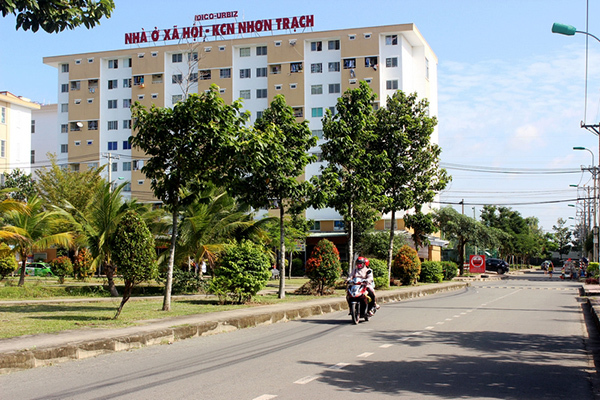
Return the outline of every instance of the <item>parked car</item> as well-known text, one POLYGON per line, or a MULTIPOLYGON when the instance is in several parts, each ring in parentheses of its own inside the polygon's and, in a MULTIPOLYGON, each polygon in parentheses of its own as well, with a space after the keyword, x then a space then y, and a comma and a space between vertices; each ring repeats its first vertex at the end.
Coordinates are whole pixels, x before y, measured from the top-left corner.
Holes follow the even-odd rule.
MULTIPOLYGON (((25 276, 54 276, 51 269, 49 265, 43 262, 34 262, 32 263, 28 263, 25 268, 25 276)), ((21 268, 19 268, 16 273, 18 276, 21 272, 21 268)))
POLYGON ((493 271, 498 273, 499 274, 503 274, 508 272, 509 270, 509 264, 505 261, 501 259, 493 258, 486 258, 486 271, 493 271))

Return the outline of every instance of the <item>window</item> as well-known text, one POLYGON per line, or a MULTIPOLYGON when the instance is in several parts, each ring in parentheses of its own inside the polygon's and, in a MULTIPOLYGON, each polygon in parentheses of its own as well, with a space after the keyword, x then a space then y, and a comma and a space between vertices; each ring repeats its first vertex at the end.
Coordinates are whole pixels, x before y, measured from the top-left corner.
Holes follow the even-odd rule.
POLYGON ((323 130, 312 130, 312 135, 315 136, 319 139, 323 139, 323 130))
POLYGON ((259 77, 267 77, 267 67, 260 67, 256 68, 256 76, 259 77))
POLYGON ((81 104, 81 99, 74 99, 74 104, 79 105, 77 104, 81 104))
POLYGON ((183 59, 182 54, 183 53, 175 53, 177 54, 172 54, 172 62, 175 63, 181 63, 183 59))
POLYGON ((226 88, 219 88, 219 93, 223 94, 224 93, 226 92, 226 88))
POLYGON ((133 163, 129 162, 123 162, 122 166, 122 170, 125 171, 131 171, 131 164, 133 163))
POLYGON ((301 107, 293 107, 293 112, 295 117, 303 117, 303 108, 301 107))
POLYGON ((88 163, 87 165, 88 169, 97 168, 98 168, 98 163, 96 162, 92 162, 94 163, 88 163))
POLYGON ((386 82, 386 89, 389 90, 397 90, 398 88, 398 80, 389 80, 387 81, 386 82))
POLYGON ((219 51, 225 51, 226 46, 219 46, 219 51))
POLYGON ((163 75, 161 74, 153 74, 152 77, 152 83, 154 84, 158 84, 163 82, 163 75))
POLYGON ((312 64, 311 65, 311 73, 322 73, 322 63, 314 63, 312 64))
POLYGON ((180 94, 178 95, 173 95, 172 98, 172 104, 176 104, 178 102, 182 101, 182 95, 180 94))
POLYGON ((69 85, 67 84, 61 84, 61 92, 63 93, 67 93, 69 90, 69 85))
POLYGON ((92 104, 94 99, 92 98, 88 98, 87 101, 88 104, 92 104))
POLYGON ((138 100, 143 100, 145 96, 144 94, 140 94, 137 96, 138 100))
POLYGON ((69 64, 61 64, 61 72, 64 73, 68 73, 69 71, 69 64))
POLYGON ((323 94, 323 86, 319 84, 320 85, 311 85, 311 95, 318 95, 323 94))
POLYGON ((240 52, 239 50, 240 57, 249 57, 251 55, 250 48, 250 47, 239 48, 240 52))
POLYGON ((329 62, 328 65, 328 71, 331 72, 339 72, 340 70, 340 62, 329 62))
POLYGON ((108 124, 107 129, 110 130, 117 130, 118 128, 118 121, 108 121, 108 124))
POLYGON ((348 34, 349 40, 355 40, 356 36, 354 34, 350 34, 349 36, 348 34))
MULTIPOLYGON (((187 78, 189 83, 190 82, 197 83, 198 81, 198 73, 190 72, 187 78)), ((210 69, 209 71, 209 75, 207 79, 210 79, 210 69)))
POLYGON ((340 231, 344 230, 344 221, 340 220, 336 220, 335 222, 334 220, 334 231, 340 231))
POLYGON ((132 125, 132 123, 131 119, 127 119, 122 121, 122 128, 125 129, 131 129, 132 125))
POLYGON ((77 65, 81 64, 81 59, 76 59, 75 62, 76 66, 77 65))
POLYGON ((92 120, 94 121, 88 121, 88 125, 87 129, 90 130, 98 130, 98 121, 96 120, 92 120))
POLYGON ((81 141, 79 139, 78 141, 74 141, 74 145, 76 146, 80 146, 81 145, 81 141))
POLYGON ((364 38, 366 39, 370 39, 372 35, 371 33, 364 33, 364 38))
MULTIPOLYGON (((6 156, 6 140, 0 140, 0 156, 1 158, 5 158, 6 156)), ((62 150, 61 151, 62 153, 62 150)))
POLYGON ((223 68, 225 69, 220 69, 220 78, 223 79, 227 79, 231 78, 231 68, 223 68))
POLYGON ((35 120, 32 119, 31 122, 31 133, 34 134, 35 134, 35 120))
POLYGON ((127 68, 131 68, 132 66, 132 58, 129 58, 124 60, 124 67, 127 68))
POLYGON ((275 84, 275 90, 280 90, 282 89, 282 85, 281 84, 277 84, 276 86, 275 84))
MULTIPOLYGON (((61 144, 60 152, 63 153, 68 153, 68 144, 61 144)), ((3 152, 4 154, 4 141, 1 141, 0 143, 2 146, 2 148, 0 150, 0 157, 4 157, 3 152)))
POLYGON ((80 122, 70 122, 70 131, 80 131, 83 124, 80 122))
POLYGON ((341 85, 338 83, 334 83, 336 84, 330 84, 328 85, 329 89, 329 91, 327 91, 331 94, 338 93, 340 93, 341 89, 341 85))
POLYGON ((152 99, 157 99, 158 97, 158 93, 152 93, 151 96, 152 99))
POLYGON ((245 69, 240 69, 240 78, 242 79, 247 78, 251 78, 251 69, 249 68, 245 69))
POLYGON ((116 59, 112 60, 108 60, 108 68, 111 69, 117 69, 118 67, 118 60, 116 59))
POLYGON ((118 80, 116 79, 112 80, 108 80, 108 89, 116 89, 118 86, 118 80))
POLYGON ((93 140, 87 140, 86 144, 89 146, 93 144, 93 140))
POLYGON ((142 169, 144 165, 144 161, 142 160, 134 160, 132 166, 134 171, 135 170, 140 170, 142 169))
POLYGON ((0 107, 0 123, 5 124, 6 124, 6 107, 0 107))
POLYGON ((328 43, 328 50, 340 50, 340 40, 329 40, 328 43))
POLYGON ((256 55, 259 56, 266 56, 267 54, 267 46, 257 46, 256 49, 256 55))
POLYGON ((132 79, 130 78, 124 78, 123 81, 123 88, 131 88, 132 86, 132 79))
POLYGON ((272 65, 271 68, 271 74, 280 74, 281 72, 281 65, 272 65))
POLYGON ((282 42, 280 41, 274 41, 274 46, 276 47, 280 47, 282 42))
POLYGON ((192 53, 187 53, 188 61, 191 62, 198 61, 198 53, 196 52, 190 52, 192 53))
POLYGON ((398 39, 397 35, 389 35, 385 36, 385 44, 388 45, 397 45, 398 43, 398 39))
POLYGON ((108 151, 114 151, 118 149, 117 142, 118 141, 109 141, 108 144, 108 151))
POLYGON ((30 161, 31 164, 35 164, 35 150, 31 150, 30 161))
POLYGON ((356 66, 356 59, 354 58, 350 58, 352 59, 344 59, 344 69, 348 69, 355 68, 356 66))
POLYGON ((136 86, 145 84, 144 83, 144 76, 142 75, 138 75, 133 77, 133 84, 136 86))
POLYGON ((267 89, 257 89, 256 92, 256 98, 267 98, 267 89))
POLYGON ((137 184, 139 185, 143 185, 144 184, 144 180, 137 180, 137 184))
POLYGON ((369 84, 373 83, 372 82, 372 78, 365 78, 365 82, 369 84))
POLYGON ((139 59, 140 59, 144 58, 145 54, 146 53, 138 53, 137 55, 139 59))
POLYGON ((429 62, 428 58, 425 58, 425 75, 426 79, 429 79, 429 62))
POLYGON ((158 52, 154 51, 155 52, 151 52, 151 56, 153 57, 157 57, 158 56, 158 52))
POLYGON ((198 79, 203 80, 210 80, 211 78, 211 70, 200 70, 198 74, 198 79))
POLYGON ((123 186, 123 192, 131 192, 131 184, 132 183, 128 182, 123 186))
POLYGON ((320 108, 312 108, 311 111, 311 116, 314 118, 318 117, 322 117, 323 115, 323 108, 319 107, 320 108))
POLYGON ((114 162, 113 164, 112 162, 111 168, 112 172, 117 172, 118 170, 118 163, 114 162))
POLYGON ((262 111, 258 111, 256 115, 256 118, 259 119, 263 117, 264 112, 262 111))
POLYGON ((371 67, 376 68, 378 63, 378 57, 365 57, 365 67, 369 68, 371 67))
MULTIPOLYGON (((392 224, 390 219, 385 219, 384 222, 384 230, 390 230, 392 224)), ((397 222, 398 221, 394 221, 394 229, 398 229, 397 222)))
POLYGON ((355 84, 357 83, 357 79, 349 79, 349 84, 355 84))
POLYGON ((386 66, 387 68, 398 67, 398 58, 396 57, 392 57, 390 58, 386 58, 386 66))
POLYGON ((68 133, 68 124, 61 124, 61 133, 68 133))
POLYGON ((315 42, 311 42, 311 51, 322 51, 322 43, 321 41, 317 41, 315 42))
POLYGON ((240 90, 240 95, 239 97, 243 99, 250 99, 251 97, 251 91, 249 90, 240 90))
POLYGON ((64 113, 68 112, 68 103, 62 103, 61 106, 61 112, 64 113))
POLYGON ((123 108, 130 108, 131 106, 131 99, 123 99, 123 108))
POLYGON ((108 100, 108 109, 116 109, 117 107, 117 100, 115 99, 113 100, 108 100))
POLYGON ((70 82, 71 86, 71 90, 73 91, 80 90, 80 81, 72 81, 70 82))
POLYGON ((296 62, 294 63, 290 63, 290 72, 292 73, 296 73, 301 72, 303 68, 302 66, 302 62, 296 62))
POLYGON ((172 83, 175 84, 179 84, 183 82, 182 74, 173 74, 172 77, 172 83))
POLYGON ((126 141, 123 141, 123 150, 130 150, 131 148, 131 144, 128 140, 124 140, 126 141))
POLYGON ((321 226, 320 221, 314 221, 313 226, 309 229, 312 231, 319 231, 321 230, 321 226))
POLYGON ((290 89, 295 89, 297 88, 297 84, 295 83, 291 83, 290 85, 290 89))

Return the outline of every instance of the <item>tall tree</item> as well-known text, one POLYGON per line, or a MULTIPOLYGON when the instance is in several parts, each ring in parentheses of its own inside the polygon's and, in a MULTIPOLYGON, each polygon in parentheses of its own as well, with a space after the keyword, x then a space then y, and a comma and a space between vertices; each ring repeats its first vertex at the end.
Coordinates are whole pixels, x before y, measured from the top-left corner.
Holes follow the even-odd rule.
POLYGON ((217 86, 213 85, 209 91, 200 95, 192 94, 184 101, 178 103, 172 108, 161 108, 154 106, 149 110, 137 103, 133 107, 132 112, 135 134, 131 138, 132 145, 142 150, 150 157, 141 171, 150 179, 154 195, 163 202, 164 206, 173 215, 173 225, 163 306, 164 311, 170 311, 173 268, 178 231, 178 219, 181 208, 193 202, 195 197, 213 181, 217 182, 224 178, 227 163, 231 160, 231 155, 227 153, 232 147, 232 139, 247 121, 247 114, 240 114, 241 104, 237 101, 228 106, 219 95, 217 86))
POLYGON ((335 208, 343 217, 346 229, 349 235, 349 273, 353 267, 354 251, 354 223, 358 215, 357 211, 375 207, 380 202, 377 197, 383 192, 382 187, 383 177, 374 178, 374 171, 382 171, 381 156, 373 150, 377 140, 376 129, 376 118, 373 106, 376 96, 365 81, 361 81, 358 88, 347 90, 337 101, 335 115, 328 110, 323 120, 323 136, 327 140, 321 147, 323 159, 329 163, 321 171, 321 177, 314 180, 318 187, 315 193, 313 204, 318 207, 325 205, 335 208))
POLYGON ((231 184, 232 191, 243 201, 257 208, 265 207, 274 202, 279 210, 279 267, 280 271, 279 298, 285 298, 285 240, 284 217, 288 208, 295 208, 295 212, 303 207, 312 187, 310 182, 297 179, 304 173, 305 166, 316 160, 316 156, 308 154, 308 150, 317 144, 317 138, 311 134, 307 121, 298 122, 291 107, 287 105, 282 95, 277 95, 263 114, 255 123, 253 130, 246 131, 240 142, 236 157, 237 171, 236 177, 231 184))
POLYGON ((560 218, 557 220, 557 224, 552 226, 554 241, 558 247, 558 251, 560 255, 567 254, 570 250, 572 246, 570 242, 572 233, 566 225, 566 220, 560 218))
MULTIPOLYGON (((390 213, 391 217, 388 258, 388 267, 390 275, 393 257, 393 240, 395 232, 396 211, 407 211, 414 208, 418 216, 424 204, 432 202, 436 194, 445 188, 450 179, 445 170, 439 167, 441 148, 431 140, 438 119, 429 116, 429 102, 425 99, 419 100, 416 93, 407 95, 402 91, 398 91, 392 96, 387 98, 386 106, 377 110, 377 132, 379 139, 376 143, 376 152, 385 157, 381 174, 384 178, 381 208, 384 213, 390 213)), ((420 217, 414 216, 407 219, 418 229, 432 229, 431 225, 421 225, 428 220, 421 213, 420 217)), ((419 245, 422 239, 418 232, 415 238, 415 245, 419 245)))
POLYGON ((72 240, 72 233, 64 230, 64 228, 69 226, 58 211, 47 211, 44 207, 43 200, 38 197, 34 196, 29 201, 25 210, 17 210, 9 211, 6 215, 6 221, 8 224, 3 227, 2 231, 13 235, 6 241, 14 246, 15 251, 19 253, 22 263, 20 277, 18 285, 23 286, 25 279, 25 268, 27 261, 27 256, 35 251, 45 249, 55 245, 68 246, 72 240))
POLYGON ((113 0, 2 0, 0 3, 0 9, 3 17, 13 13, 16 17, 16 29, 31 30, 36 33, 40 27, 45 31, 49 33, 56 33, 68 29, 73 29, 83 24, 88 29, 97 25, 102 17, 110 18, 112 12, 115 6, 113 0))
POLYGON ((32 178, 31 174, 27 174, 22 170, 18 169, 14 169, 10 172, 4 172, 4 183, 1 188, 11 188, 15 189, 9 193, 10 197, 16 200, 25 202, 36 194, 36 187, 35 182, 32 178))

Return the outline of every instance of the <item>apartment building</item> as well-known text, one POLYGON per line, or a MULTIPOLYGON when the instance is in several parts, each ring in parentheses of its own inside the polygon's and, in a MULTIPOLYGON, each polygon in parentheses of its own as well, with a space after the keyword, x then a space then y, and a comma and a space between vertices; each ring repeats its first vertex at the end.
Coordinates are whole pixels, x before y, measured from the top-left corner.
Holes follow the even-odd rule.
MULTIPOLYGON (((190 93, 200 93, 216 83, 226 103, 241 98, 245 108, 251 112, 253 122, 267 108, 275 95, 283 94, 299 120, 308 120, 310 128, 322 143, 323 134, 321 120, 327 109, 335 110, 337 98, 347 89, 358 86, 359 81, 367 81, 379 98, 377 106, 384 106, 387 97, 399 89, 416 93, 430 101, 430 115, 437 115, 437 58, 413 23, 316 32, 293 32, 277 35, 273 33, 238 35, 230 40, 220 35, 196 41, 150 47, 138 43, 126 49, 112 51, 45 57, 43 63, 56 67, 58 72, 58 91, 57 122, 59 158, 64 158, 72 168, 79 169, 110 163, 111 180, 129 182, 124 193, 144 201, 153 201, 150 184, 140 171, 146 155, 130 147, 128 139, 131 134, 131 103, 137 101, 148 107, 152 105, 171 107, 190 93)), ((314 238, 341 236, 337 244, 343 246, 343 223, 338 213, 331 209, 308 209, 306 217, 315 220, 314 238)), ((319 173, 321 161, 307 167, 305 174, 307 179, 319 173)), ((384 218, 376 224, 378 229, 390 228, 391 220, 384 218)), ((401 214, 395 225, 403 229, 401 214)), ((427 258, 440 259, 438 255, 422 254, 427 258)), ((319 145, 310 151, 319 155, 319 145)), ((437 143, 437 130, 433 138, 437 143)))

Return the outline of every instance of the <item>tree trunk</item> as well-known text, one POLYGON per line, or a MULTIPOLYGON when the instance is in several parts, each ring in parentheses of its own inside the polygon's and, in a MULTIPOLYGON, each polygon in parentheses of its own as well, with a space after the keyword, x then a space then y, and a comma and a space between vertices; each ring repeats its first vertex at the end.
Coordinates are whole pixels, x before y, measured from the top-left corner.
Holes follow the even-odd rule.
POLYGON ((462 238, 459 238, 458 247, 459 253, 458 258, 459 262, 459 266, 460 276, 464 275, 464 252, 465 244, 462 238))
POLYGON ((27 261, 27 257, 26 254, 21 254, 22 260, 22 264, 18 286, 20 287, 24 285, 25 279, 25 269, 27 261))
POLYGON ((109 290, 111 294, 112 297, 119 297, 119 295, 118 291, 114 282, 114 275, 116 268, 115 269, 113 265, 110 265, 106 264, 104 270, 105 268, 105 271, 108 283, 109 290))
POLYGON ((280 267, 279 268, 280 272, 279 293, 278 298, 281 299, 285 298, 285 247, 284 216, 284 207, 281 199, 279 199, 280 213, 280 250, 279 248, 280 267))
POLYGON ((351 201, 349 209, 350 212, 349 215, 350 215, 349 222, 350 226, 349 227, 349 238, 348 251, 349 255, 348 270, 348 277, 351 274, 354 267, 354 249, 353 244, 354 240, 353 219, 353 204, 351 201))
POLYGON ((290 251, 289 262, 289 273, 288 277, 291 281, 292 273, 292 267, 293 255, 293 251, 290 251))
POLYGON ((173 229, 170 248, 169 259, 167 273, 167 279, 165 287, 163 306, 163 311, 170 311, 171 307, 171 298, 172 282, 174 262, 175 248, 177 239, 178 227, 178 209, 176 206, 173 211, 173 229))
POLYGON ((133 281, 128 281, 128 279, 125 283, 123 298, 117 310, 116 314, 113 319, 117 319, 119 316, 123 307, 128 300, 129 300, 134 283, 133 281))
POLYGON ((395 217, 395 210, 392 210, 391 215, 391 223, 390 234, 388 252, 388 274, 389 282, 391 282, 392 276, 391 272, 393 260, 393 247, 395 232, 395 223, 394 225, 395 217))

